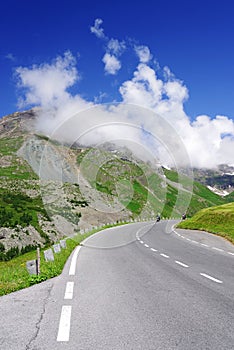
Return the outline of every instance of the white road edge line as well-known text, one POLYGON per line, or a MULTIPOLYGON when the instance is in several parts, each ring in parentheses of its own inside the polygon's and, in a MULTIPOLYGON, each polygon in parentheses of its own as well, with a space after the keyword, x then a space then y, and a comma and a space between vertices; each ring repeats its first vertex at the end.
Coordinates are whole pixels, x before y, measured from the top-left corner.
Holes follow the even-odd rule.
POLYGON ((225 252, 229 254, 234 256, 234 253, 228 252, 222 249, 214 247, 210 247, 209 245, 202 243, 200 243, 194 240, 192 240, 181 235, 175 230, 175 225, 173 225, 172 229, 174 233, 178 236, 180 236, 182 238, 192 242, 196 244, 200 244, 200 245, 208 248, 212 248, 213 249, 221 252, 225 252))
POLYGON ((217 283, 221 283, 220 284, 224 282, 222 281, 217 279, 211 276, 204 273, 200 273, 200 275, 217 283))
POLYGON ((60 342, 67 342, 69 341, 70 333, 70 329, 71 313, 72 307, 70 306, 62 306, 62 309, 60 319, 59 328, 57 337, 57 341, 60 342))
POLYGON ((64 298, 64 299, 68 300, 72 300, 73 296, 74 284, 74 282, 67 282, 66 287, 64 298))
POLYGON ((138 229, 138 231, 136 233, 136 239, 139 240, 142 238, 140 237, 139 236, 140 231, 149 226, 151 226, 151 228, 154 224, 155 223, 151 224, 148 224, 138 229))
POLYGON ((186 268, 190 267, 189 266, 179 261, 175 260, 175 263, 182 266, 186 268))
POLYGON ((71 276, 75 275, 76 269, 76 265, 78 254, 81 248, 81 246, 77 246, 73 254, 71 262, 69 271, 69 275, 71 276))
POLYGON ((162 253, 160 254, 162 257, 169 258, 169 256, 165 254, 162 253))

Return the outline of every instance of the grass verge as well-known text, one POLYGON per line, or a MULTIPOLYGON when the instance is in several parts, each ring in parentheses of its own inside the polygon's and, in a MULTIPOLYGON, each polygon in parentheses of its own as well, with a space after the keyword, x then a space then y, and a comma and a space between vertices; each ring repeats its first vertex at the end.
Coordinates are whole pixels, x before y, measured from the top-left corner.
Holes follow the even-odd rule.
POLYGON ((184 221, 177 225, 178 228, 188 229, 192 229, 205 231, 217 234, 227 239, 234 244, 234 203, 229 203, 219 206, 217 206, 204 209, 195 214, 192 218, 184 221))
MULTIPOLYGON (((41 262, 41 272, 39 276, 29 274, 26 268, 26 263, 27 261, 36 259, 36 250, 22 255, 15 258, 9 261, 0 261, 0 296, 2 296, 21 289, 26 288, 30 286, 41 282, 53 277, 57 276, 61 273, 68 258, 76 246, 86 238, 97 232, 102 230, 113 226, 114 225, 106 225, 99 229, 92 230, 84 234, 78 234, 75 236, 66 240, 67 245, 67 249, 62 249, 60 253, 54 254, 54 262, 45 262, 43 251, 49 248, 42 249, 40 252, 41 262)), ((123 225, 123 223, 119 223, 114 226, 117 226, 123 225)))

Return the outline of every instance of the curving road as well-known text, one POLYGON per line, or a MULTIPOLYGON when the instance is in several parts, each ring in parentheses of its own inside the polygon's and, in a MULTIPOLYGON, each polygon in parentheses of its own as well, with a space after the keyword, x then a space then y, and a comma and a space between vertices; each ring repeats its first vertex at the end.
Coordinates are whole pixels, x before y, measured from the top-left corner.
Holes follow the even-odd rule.
POLYGON ((55 349, 89 350, 122 349, 162 350, 179 349, 190 350, 197 349, 234 350, 234 247, 224 240, 209 234, 190 231, 173 230, 174 221, 162 221, 158 223, 145 223, 131 224, 106 230, 91 237, 83 243, 82 247, 76 249, 67 264, 61 276, 37 286, 0 298, 1 317, 5 322, 1 330, 0 343, 1 350, 28 349, 40 350, 55 349), (26 317, 20 318, 20 313, 26 317))

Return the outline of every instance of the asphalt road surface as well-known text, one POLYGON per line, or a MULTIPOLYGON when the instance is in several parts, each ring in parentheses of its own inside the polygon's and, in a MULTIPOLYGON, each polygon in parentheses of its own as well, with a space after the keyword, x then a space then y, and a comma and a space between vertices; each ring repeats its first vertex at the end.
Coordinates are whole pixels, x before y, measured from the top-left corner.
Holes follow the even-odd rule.
POLYGON ((0 298, 1 325, 0 332, 0 350, 45 350, 49 349, 94 350, 136 349, 149 350, 169 349, 200 350, 234 350, 234 246, 222 239, 210 234, 179 230, 173 231, 174 221, 162 221, 158 223, 149 222, 126 225, 106 230, 91 237, 83 243, 82 247, 76 249, 68 261, 61 276, 30 288, 0 298))

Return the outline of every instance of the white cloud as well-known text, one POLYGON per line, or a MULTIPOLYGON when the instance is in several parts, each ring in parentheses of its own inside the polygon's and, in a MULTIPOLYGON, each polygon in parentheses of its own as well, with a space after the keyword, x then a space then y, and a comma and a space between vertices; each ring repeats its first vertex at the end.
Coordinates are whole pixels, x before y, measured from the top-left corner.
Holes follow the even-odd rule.
POLYGON ((38 66, 35 65, 31 68, 18 67, 16 70, 16 74, 18 78, 18 86, 23 87, 27 89, 24 99, 20 101, 22 105, 32 105, 39 104, 44 106, 49 105, 56 105, 67 99, 69 96, 67 89, 72 86, 78 79, 78 73, 76 67, 76 60, 70 51, 64 52, 64 57, 59 56, 50 64, 46 63, 38 66))
POLYGON ((102 59, 102 60, 104 64, 104 70, 106 74, 115 75, 116 75, 119 70, 121 67, 121 63, 119 59, 119 58, 123 53, 126 48, 126 45, 124 41, 120 41, 117 39, 112 38, 110 39, 104 34, 104 30, 101 26, 103 22, 103 20, 99 18, 94 21, 95 22, 94 26, 90 27, 91 32, 95 34, 98 38, 103 39, 107 41, 107 44, 105 48, 105 53, 102 59))
MULTIPOLYGON (((63 57, 58 57, 51 63, 46 63, 28 68, 19 67, 16 71, 19 81, 19 86, 23 89, 24 95, 22 99, 24 105, 38 105, 42 107, 39 113, 38 128, 47 134, 66 141, 71 142, 78 139, 88 145, 119 139, 134 141, 135 146, 131 146, 134 151, 139 154, 139 145, 150 147, 152 152, 160 157, 162 163, 170 165, 171 159, 168 154, 167 147, 180 164, 188 160, 178 144, 183 143, 194 167, 214 167, 222 163, 233 164, 234 134, 234 122, 226 116, 219 115, 212 119, 206 115, 201 115, 192 121, 184 110, 184 103, 188 98, 188 90, 182 81, 175 79, 169 69, 164 70, 168 75, 163 79, 158 77, 156 71, 146 63, 141 62, 136 68, 131 79, 126 80, 119 88, 123 103, 117 106, 97 105, 98 99, 90 102, 82 98, 79 94, 71 95, 67 90, 77 82, 79 76, 76 66, 76 60, 68 50, 63 57), (157 136, 158 142, 154 139, 149 140, 147 132, 157 136), (137 127, 127 127, 131 124, 137 127)), ((107 51, 103 58, 106 73, 115 75, 121 67, 121 64, 117 57, 107 51)), ((111 50, 117 50, 119 44, 112 41, 111 50)))
POLYGON ((102 92, 100 91, 98 95, 94 97, 94 102, 95 104, 102 103, 105 98, 107 98, 108 94, 104 92, 102 92))
POLYGON ((168 66, 165 66, 163 69, 164 76, 165 80, 174 80, 175 78, 174 74, 173 74, 168 66))
POLYGON ((8 53, 5 57, 7 59, 13 62, 17 59, 15 57, 12 53, 8 53))
POLYGON ((138 104, 145 107, 149 108, 154 109, 161 98, 163 86, 163 82, 159 79, 157 79, 155 71, 151 68, 145 64, 139 64, 136 71, 134 73, 134 77, 129 81, 123 83, 119 90, 125 103, 129 103, 138 104))
POLYGON ((121 68, 121 64, 119 60, 115 56, 108 53, 107 52, 104 56, 102 61, 103 61, 105 65, 104 69, 107 74, 116 75, 120 68, 121 68))
POLYGON ((177 101, 181 103, 182 103, 187 100, 188 96, 188 91, 186 87, 179 81, 171 81, 164 84, 164 90, 169 99, 171 99, 171 101, 177 101))
POLYGON ((111 38, 113 39, 110 39, 107 45, 107 47, 109 52, 114 54, 114 55, 118 56, 122 54, 126 47, 125 43, 124 41, 120 42, 119 40, 115 39, 111 38))
POLYGON ((103 22, 103 20, 99 18, 95 19, 95 21, 94 26, 91 26, 90 29, 91 33, 95 34, 98 38, 105 38, 104 30, 101 26, 103 22))
POLYGON ((46 63, 39 65, 34 65, 30 68, 20 67, 16 68, 16 75, 18 79, 18 88, 23 89, 24 93, 22 97, 19 100, 20 108, 35 105, 42 107, 39 111, 38 128, 43 132, 48 135, 52 133, 60 123, 62 123, 69 117, 82 110, 90 107, 93 104, 84 100, 78 95, 72 96, 67 90, 78 81, 79 77, 76 65, 76 60, 70 51, 65 52, 63 57, 59 56, 50 63, 46 63))
POLYGON ((135 51, 141 63, 147 63, 151 60, 152 56, 148 47, 146 46, 140 45, 142 46, 135 46, 135 51))
MULTIPOLYGON (((186 114, 184 110, 184 103, 188 98, 188 91, 183 82, 176 80, 170 70, 166 69, 167 76, 165 81, 158 78, 155 71, 146 64, 140 63, 133 75, 132 79, 124 82, 119 89, 121 95, 124 103, 130 103, 135 104, 149 108, 159 115, 173 126, 175 132, 181 137, 189 155, 193 166, 202 167, 214 167, 222 163, 233 164, 233 153, 229 150, 234 148, 234 121, 225 116, 218 116, 212 119, 208 116, 199 116, 192 122, 186 114)), ((157 133, 158 125, 149 125, 150 132, 157 133)), ((145 120, 141 123, 146 127, 147 121, 145 120)), ((174 135, 168 135, 168 139, 174 135)))
POLYGON ((106 53, 104 55, 102 60, 105 65, 104 70, 107 74, 116 75, 118 71, 119 71, 121 67, 121 63, 119 59, 126 47, 124 41, 121 42, 116 39, 111 38, 108 42, 106 49, 106 53))

